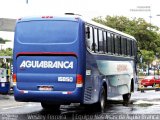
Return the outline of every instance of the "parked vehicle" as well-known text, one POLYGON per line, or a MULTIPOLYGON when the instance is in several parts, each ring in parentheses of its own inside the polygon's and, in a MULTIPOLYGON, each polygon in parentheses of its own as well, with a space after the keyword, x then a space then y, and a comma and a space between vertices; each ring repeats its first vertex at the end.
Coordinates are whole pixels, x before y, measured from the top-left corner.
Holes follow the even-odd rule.
POLYGON ((155 84, 160 84, 160 76, 157 76, 159 77, 155 79, 155 84))
POLYGON ((146 76, 145 78, 141 80, 141 85, 143 85, 145 87, 152 86, 153 88, 155 84, 160 84, 160 80, 159 76, 146 76))

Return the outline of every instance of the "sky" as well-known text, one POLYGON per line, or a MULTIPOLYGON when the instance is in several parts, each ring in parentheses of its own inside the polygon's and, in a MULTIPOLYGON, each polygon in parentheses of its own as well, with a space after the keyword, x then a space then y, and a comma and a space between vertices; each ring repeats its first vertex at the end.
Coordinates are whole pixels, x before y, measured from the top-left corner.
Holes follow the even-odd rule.
MULTIPOLYGON (((105 17, 106 15, 117 16, 115 15, 120 16, 122 15, 131 18, 140 18, 138 17, 144 18, 147 22, 151 22, 151 23, 160 27, 160 13, 159 0, 28 0, 28 4, 27 5, 27 0, 0 0, 0 18, 14 18, 16 19, 27 16, 31 16, 56 15, 61 15, 67 12, 69 12, 76 13, 88 18, 92 18, 100 16, 105 17), (140 9, 141 11, 138 10, 140 9)), ((7 32, 0 32, 0 37, 7 39, 13 40, 14 34, 15 33, 7 32)), ((2 47, 8 47, 12 47, 13 43, 12 42, 2 47)))

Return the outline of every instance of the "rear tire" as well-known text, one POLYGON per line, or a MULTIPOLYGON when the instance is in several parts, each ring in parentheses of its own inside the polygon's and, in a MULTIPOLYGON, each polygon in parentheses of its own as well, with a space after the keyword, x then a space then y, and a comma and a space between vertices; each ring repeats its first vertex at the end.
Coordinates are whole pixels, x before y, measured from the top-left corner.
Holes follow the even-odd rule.
POLYGON ((122 95, 124 104, 127 105, 129 104, 131 97, 131 92, 135 91, 134 90, 134 83, 132 78, 131 82, 130 89, 129 93, 124 94, 122 95))
POLYGON ((129 104, 131 96, 131 93, 126 93, 128 94, 124 94, 123 97, 123 101, 125 104, 129 104))
POLYGON ((144 89, 140 91, 142 92, 140 93, 144 93, 144 89))
POLYGON ((44 103, 41 103, 42 108, 46 110, 59 111, 60 109, 60 105, 56 105, 44 103))
POLYGON ((98 111, 103 111, 104 110, 106 105, 107 100, 106 96, 107 97, 105 88, 103 87, 102 86, 99 100, 96 104, 96 107, 98 111))

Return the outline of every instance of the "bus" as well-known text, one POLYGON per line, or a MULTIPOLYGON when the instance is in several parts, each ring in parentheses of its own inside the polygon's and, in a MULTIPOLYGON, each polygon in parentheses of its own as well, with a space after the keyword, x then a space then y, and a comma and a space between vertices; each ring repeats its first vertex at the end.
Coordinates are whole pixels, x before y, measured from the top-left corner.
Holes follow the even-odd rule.
POLYGON ((102 110, 106 107, 106 99, 120 95, 123 96, 123 100, 126 102, 130 101, 131 94, 134 90, 134 85, 136 78, 136 60, 137 52, 136 41, 134 37, 111 28, 92 21, 86 20, 79 16, 73 15, 66 15, 62 16, 47 16, 24 18, 19 19, 16 24, 14 41, 13 60, 13 71, 14 93, 15 100, 25 102, 40 102, 42 107, 45 109, 59 110, 60 105, 66 105, 72 103, 79 103, 83 105, 93 105, 97 107, 97 109, 102 110))
POLYGON ((11 58, 12 60, 11 56, 0 56, 0 94, 7 94, 11 91, 10 90, 12 84, 12 80, 11 77, 12 79, 11 75, 12 77, 11 72, 11 58))

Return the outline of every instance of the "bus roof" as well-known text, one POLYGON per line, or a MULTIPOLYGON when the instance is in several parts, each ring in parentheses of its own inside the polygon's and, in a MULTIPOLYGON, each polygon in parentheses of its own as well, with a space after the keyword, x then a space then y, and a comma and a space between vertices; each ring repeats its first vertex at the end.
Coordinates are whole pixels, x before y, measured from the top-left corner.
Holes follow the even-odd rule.
POLYGON ((86 23, 94 25, 103 29, 107 29, 108 31, 116 33, 124 36, 125 37, 126 37, 136 40, 133 36, 130 35, 125 33, 112 28, 98 23, 93 21, 89 21, 91 20, 87 21, 86 22, 86 23))
POLYGON ((98 23, 91 20, 89 20, 85 18, 81 17, 83 16, 75 15, 64 15, 62 16, 45 16, 31 17, 26 17, 18 19, 17 23, 18 22, 28 21, 37 20, 66 20, 77 21, 77 19, 80 19, 85 22, 89 24, 93 25, 97 27, 99 27, 103 29, 107 29, 108 31, 116 33, 124 36, 125 37, 126 37, 136 40, 133 36, 130 35, 125 33, 112 28, 98 23))
POLYGON ((65 20, 78 21, 76 20, 80 17, 76 17, 62 16, 38 16, 36 17, 25 17, 18 19, 17 23, 18 22, 28 21, 41 20, 65 20))

